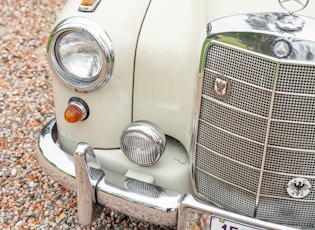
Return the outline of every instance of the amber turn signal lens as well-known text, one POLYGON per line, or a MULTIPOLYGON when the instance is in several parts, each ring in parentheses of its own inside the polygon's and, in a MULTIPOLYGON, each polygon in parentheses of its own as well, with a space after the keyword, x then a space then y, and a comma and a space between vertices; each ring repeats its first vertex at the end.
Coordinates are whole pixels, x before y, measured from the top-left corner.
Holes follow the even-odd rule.
POLYGON ((88 118, 89 114, 89 108, 86 102, 80 98, 76 97, 73 97, 69 100, 68 105, 64 113, 64 117, 66 121, 70 123, 74 123, 80 121, 82 121, 88 118))
POLYGON ((64 116, 65 120, 70 123, 74 123, 82 120, 83 118, 83 112, 80 108, 80 107, 74 104, 69 104, 65 111, 64 116))
POLYGON ((95 0, 82 0, 81 5, 84 6, 92 6, 95 2, 95 0))

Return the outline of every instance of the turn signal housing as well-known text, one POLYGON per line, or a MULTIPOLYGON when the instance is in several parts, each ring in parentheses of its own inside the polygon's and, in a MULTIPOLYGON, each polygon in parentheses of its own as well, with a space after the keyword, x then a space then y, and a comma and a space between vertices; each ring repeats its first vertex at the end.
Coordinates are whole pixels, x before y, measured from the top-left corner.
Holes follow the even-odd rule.
POLYGON ((82 0, 81 5, 84 6, 92 6, 95 2, 95 0, 82 0))
POLYGON ((82 99, 78 98, 71 98, 69 101, 68 105, 64 113, 64 117, 67 122, 71 123, 75 123, 79 121, 83 121, 83 120, 87 119, 87 118, 89 114, 89 110, 87 105, 82 99))

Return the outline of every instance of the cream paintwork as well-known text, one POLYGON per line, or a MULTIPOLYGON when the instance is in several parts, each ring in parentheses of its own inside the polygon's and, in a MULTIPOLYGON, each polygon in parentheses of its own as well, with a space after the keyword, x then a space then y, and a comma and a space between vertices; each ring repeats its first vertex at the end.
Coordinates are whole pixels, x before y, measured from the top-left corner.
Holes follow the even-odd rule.
MULTIPOLYGON (((140 35, 136 59, 133 115, 131 114, 132 106, 132 81, 134 56, 137 36, 142 19, 149 4, 149 0, 118 1, 112 0, 103 0, 94 13, 83 13, 78 11, 79 1, 69 0, 57 21, 73 16, 81 16, 91 18, 105 29, 113 43, 115 52, 115 59, 113 75, 108 84, 96 92, 85 94, 77 94, 63 86, 56 80, 54 84, 55 92, 56 113, 63 147, 72 153, 78 141, 85 141, 96 147, 118 147, 121 130, 132 120, 138 120, 142 119, 152 121, 161 127, 165 133, 178 139, 185 147, 189 151, 191 139, 195 91, 197 82, 200 51, 201 46, 206 34, 206 24, 213 20, 231 15, 244 13, 284 11, 280 6, 277 0, 238 0, 174 0, 170 1, 164 0, 152 1, 140 35), (68 99, 72 96, 79 96, 87 101, 91 109, 90 118, 80 124, 70 125, 63 121, 63 113, 68 99)), ((315 9, 315 1, 310 1, 308 7, 299 14, 311 17, 315 9)))
POLYGON ((135 74, 136 78, 135 81, 134 120, 144 119, 154 122, 164 130, 166 134, 176 138, 184 145, 187 151, 189 151, 192 133, 192 125, 195 96, 195 89, 197 84, 200 50, 206 35, 205 1, 179 0, 167 1, 163 0, 161 1, 152 1, 151 5, 143 26, 140 37, 137 52, 135 74), (173 9, 177 9, 175 13, 173 9))
POLYGON ((91 18, 105 29, 113 43, 115 52, 114 69, 113 75, 107 85, 97 91, 90 93, 77 93, 64 86, 54 76, 54 92, 55 98, 56 116, 58 124, 60 140, 63 149, 72 154, 78 142, 84 141, 90 144, 94 147, 105 147, 109 148, 118 147, 120 138, 121 131, 131 120, 132 89, 134 57, 136 42, 142 20, 148 6, 149 1, 137 0, 128 1, 116 0, 103 0, 94 14, 78 12, 79 2, 70 0, 66 5, 58 20, 59 21, 68 17, 79 16, 91 18), (72 124, 66 123, 62 115, 67 106, 68 100, 74 96, 79 97, 86 101, 90 109, 90 115, 88 119, 83 122, 72 124))
MULTIPOLYGON (((119 149, 103 150, 95 150, 95 156, 101 167, 122 176, 127 175, 143 181, 149 180, 162 187, 169 188, 183 193, 187 192, 193 194, 191 184, 191 161, 189 151, 191 142, 193 125, 193 115, 195 107, 195 97, 198 78, 201 47, 206 36, 206 26, 208 22, 224 17, 237 14, 261 12, 284 12, 277 0, 125 0, 103 0, 94 13, 82 13, 77 10, 80 2, 76 0, 69 0, 56 23, 68 17, 79 16, 90 18, 103 27, 113 42, 115 54, 114 70, 113 75, 107 85, 95 92, 87 93, 75 93, 63 85, 53 76, 55 96, 56 117, 58 124, 59 138, 63 149, 69 153, 73 153, 78 142, 86 142, 93 147, 112 148, 119 148, 119 140, 122 129, 133 120, 148 120, 157 124, 167 134, 179 140, 183 146, 174 140, 169 142, 165 152, 158 163, 150 167, 141 167, 128 160, 119 149), (80 97, 85 100, 90 108, 90 117, 81 123, 69 124, 64 121, 63 114, 69 99, 74 96, 80 97), (142 28, 137 47, 137 40, 142 21, 147 9, 148 11, 142 28)), ((315 12, 315 0, 310 0, 309 6, 299 14, 312 17, 315 12)))
POLYGON ((168 144, 163 154, 160 159, 157 163, 150 167, 143 167, 136 164, 127 159, 121 150, 94 150, 95 155, 99 162, 101 167, 109 171, 118 175, 123 175, 127 176, 129 171, 133 171, 135 175, 131 178, 143 181, 147 181, 146 177, 151 177, 153 181, 152 185, 153 184, 157 185, 179 192, 183 194, 187 192, 193 194, 190 178, 191 178, 190 173, 191 169, 190 160, 183 146, 178 143, 173 139, 168 139, 168 144))
MULTIPOLYGON (((220 18, 237 14, 260 12, 285 12, 278 3, 278 0, 234 0, 175 0, 171 1, 167 0, 160 0, 151 2, 151 6, 142 29, 137 52, 136 67, 135 72, 136 78, 135 83, 134 120, 144 119, 149 120, 159 125, 167 134, 176 138, 181 141, 188 152, 190 148, 195 97, 196 82, 198 75, 200 48, 205 37, 206 24, 211 21, 220 18)), ((315 14, 315 1, 310 0, 308 7, 299 13, 310 17, 315 14)))

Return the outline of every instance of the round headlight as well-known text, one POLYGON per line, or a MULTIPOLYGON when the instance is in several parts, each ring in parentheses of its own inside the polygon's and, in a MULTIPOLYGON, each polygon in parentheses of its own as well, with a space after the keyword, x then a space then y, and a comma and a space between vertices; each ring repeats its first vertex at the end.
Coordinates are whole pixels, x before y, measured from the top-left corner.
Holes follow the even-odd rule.
POLYGON ((58 63, 61 67, 69 76, 74 79, 71 80, 81 82, 81 81, 88 82, 93 82, 97 77, 101 70, 103 65, 102 54, 100 49, 96 41, 91 38, 87 35, 81 32, 76 31, 74 32, 68 32, 60 36, 56 43, 55 48, 55 52, 56 58, 58 63))
POLYGON ((97 89, 104 85, 108 81, 111 76, 114 58, 112 45, 110 40, 105 31, 98 25, 89 19, 78 17, 72 17, 74 18, 69 18, 59 23, 54 30, 51 35, 49 43, 49 58, 51 66, 63 84, 78 92, 89 92, 97 89))
POLYGON ((140 165, 144 166, 148 166, 152 165, 157 162, 161 155, 165 149, 166 139, 164 133, 157 126, 150 122, 146 121, 138 121, 132 123, 126 127, 122 134, 120 142, 121 144, 121 148, 126 157, 132 161, 140 165))

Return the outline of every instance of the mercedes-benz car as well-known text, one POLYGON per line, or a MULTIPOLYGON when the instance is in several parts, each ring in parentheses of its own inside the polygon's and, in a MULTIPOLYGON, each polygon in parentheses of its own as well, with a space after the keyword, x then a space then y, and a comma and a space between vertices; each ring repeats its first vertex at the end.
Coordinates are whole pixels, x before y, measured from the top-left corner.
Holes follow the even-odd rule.
POLYGON ((80 224, 89 226, 100 207, 105 206, 113 210, 153 223, 166 226, 175 226, 179 229, 227 230, 290 229, 315 229, 315 1, 303 0, 125 0, 68 0, 53 27, 47 46, 47 54, 53 83, 56 117, 44 126, 38 138, 38 160, 46 172, 58 182, 77 193, 78 217, 80 224))

